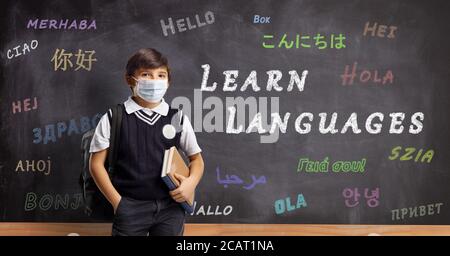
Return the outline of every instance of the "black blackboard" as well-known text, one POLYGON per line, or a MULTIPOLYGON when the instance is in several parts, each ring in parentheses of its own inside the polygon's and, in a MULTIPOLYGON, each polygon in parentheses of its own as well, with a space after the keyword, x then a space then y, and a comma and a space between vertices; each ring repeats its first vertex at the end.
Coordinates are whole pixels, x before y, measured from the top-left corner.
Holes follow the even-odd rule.
MULTIPOLYGON (((0 221, 87 222, 96 221, 85 216, 79 204, 81 190, 78 183, 81 166, 80 146, 82 133, 94 127, 99 118, 110 106, 126 100, 130 92, 124 81, 125 63, 139 48, 152 47, 168 56, 173 78, 166 102, 192 102, 182 107, 194 126, 205 162, 205 175, 197 190, 196 210, 187 222, 204 223, 319 223, 342 224, 450 224, 450 170, 449 123, 450 41, 448 16, 450 4, 446 1, 357 1, 351 0, 255 1, 8 1, 3 4, 1 19, 1 50, 0 221), (228 108, 240 99, 245 100, 259 112, 278 112, 282 120, 290 112, 286 129, 273 143, 262 143, 258 132, 233 134, 225 132, 230 114, 228 108), (238 70, 236 91, 224 91, 225 71, 238 70), (327 114, 325 128, 336 112, 336 133, 323 133, 320 129, 321 112, 327 114), (267 89, 268 71, 282 76, 278 83, 282 90, 267 89), (208 87, 217 82, 216 90, 199 93, 207 65, 209 65, 208 87), (240 90, 252 71, 256 72, 258 92, 249 85, 245 91, 240 90), (292 91, 287 89, 294 69, 300 78, 307 69, 302 90, 295 76, 292 91), (211 120, 219 131, 206 127, 212 116, 211 111, 225 116, 211 120), (357 128, 345 125, 352 115, 356 116, 357 128), (401 126, 390 120, 402 118, 402 112, 405 116, 401 126), (269 105, 278 102, 279 108, 265 108, 264 101, 269 105), (303 114, 304 118, 296 130, 295 120, 303 114), (374 118, 367 129, 366 122, 369 115, 374 118), (358 193, 357 203, 349 198, 358 193), (377 123, 382 125, 379 132, 375 132, 377 123), (343 75, 352 73, 355 68, 355 77, 343 75), (212 102, 221 104, 208 106, 212 102)), ((245 115, 244 130, 256 114, 248 109, 238 109, 237 116, 245 115)))

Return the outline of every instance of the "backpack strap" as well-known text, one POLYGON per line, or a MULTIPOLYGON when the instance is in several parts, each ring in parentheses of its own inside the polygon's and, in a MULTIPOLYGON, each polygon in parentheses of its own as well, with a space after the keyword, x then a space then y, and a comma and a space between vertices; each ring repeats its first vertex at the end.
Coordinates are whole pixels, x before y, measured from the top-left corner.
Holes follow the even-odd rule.
POLYGON ((108 111, 108 116, 110 124, 110 145, 108 151, 108 172, 110 175, 113 174, 115 165, 117 158, 119 141, 120 133, 122 119, 123 109, 122 104, 118 104, 112 108, 108 111))

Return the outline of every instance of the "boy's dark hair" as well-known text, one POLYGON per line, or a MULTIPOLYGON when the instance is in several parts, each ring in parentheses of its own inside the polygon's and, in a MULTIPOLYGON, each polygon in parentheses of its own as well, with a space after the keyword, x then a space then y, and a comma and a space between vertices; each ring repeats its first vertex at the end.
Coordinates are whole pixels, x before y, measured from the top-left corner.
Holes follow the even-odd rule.
POLYGON ((168 81, 170 81, 170 72, 167 58, 158 51, 152 48, 143 48, 134 54, 128 61, 126 68, 126 76, 132 76, 137 69, 144 68, 150 68, 150 69, 163 67, 167 67, 168 77, 168 81))

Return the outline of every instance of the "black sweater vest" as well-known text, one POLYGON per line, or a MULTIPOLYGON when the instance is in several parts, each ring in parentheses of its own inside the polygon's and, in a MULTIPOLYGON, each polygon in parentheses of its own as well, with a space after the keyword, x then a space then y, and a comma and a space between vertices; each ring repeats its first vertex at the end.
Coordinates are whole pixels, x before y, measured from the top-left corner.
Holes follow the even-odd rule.
POLYGON ((121 196, 128 197, 139 200, 146 200, 163 199, 169 197, 169 190, 161 178, 161 172, 164 154, 164 150, 168 149, 174 145, 179 149, 183 117, 180 123, 180 112, 176 109, 169 108, 167 116, 163 116, 154 112, 149 115, 140 110, 130 114, 127 114, 123 106, 122 124, 119 139, 118 155, 112 180, 114 186, 121 196), (163 134, 163 127, 166 125, 173 125, 176 130, 175 138, 168 139, 163 134))

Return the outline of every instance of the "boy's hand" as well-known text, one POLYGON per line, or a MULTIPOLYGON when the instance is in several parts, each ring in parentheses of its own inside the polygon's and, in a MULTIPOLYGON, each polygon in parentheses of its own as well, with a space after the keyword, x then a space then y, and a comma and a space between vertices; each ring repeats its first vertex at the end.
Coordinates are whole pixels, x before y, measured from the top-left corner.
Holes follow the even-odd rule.
POLYGON ((184 177, 184 176, 177 174, 175 174, 175 178, 177 178, 180 182, 180 186, 176 189, 172 191, 169 192, 171 196, 176 202, 180 203, 185 201, 192 196, 195 190, 196 186, 195 182, 193 179, 184 177))

